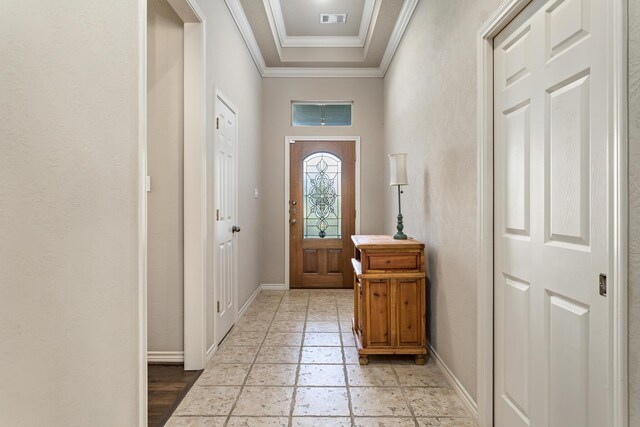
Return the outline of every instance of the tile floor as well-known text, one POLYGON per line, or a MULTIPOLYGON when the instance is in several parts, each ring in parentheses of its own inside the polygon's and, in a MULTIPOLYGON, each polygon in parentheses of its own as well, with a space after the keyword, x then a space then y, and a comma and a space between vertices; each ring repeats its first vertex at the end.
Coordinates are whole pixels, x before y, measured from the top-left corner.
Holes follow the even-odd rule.
POLYGON ((262 291, 225 339, 199 379, 174 413, 166 426, 331 427, 335 426, 378 427, 432 426, 463 427, 477 426, 465 411, 463 404, 432 360, 423 366, 414 365, 413 357, 371 357, 369 365, 360 367, 351 329, 353 306, 353 291, 335 290, 291 290, 287 291, 262 291))

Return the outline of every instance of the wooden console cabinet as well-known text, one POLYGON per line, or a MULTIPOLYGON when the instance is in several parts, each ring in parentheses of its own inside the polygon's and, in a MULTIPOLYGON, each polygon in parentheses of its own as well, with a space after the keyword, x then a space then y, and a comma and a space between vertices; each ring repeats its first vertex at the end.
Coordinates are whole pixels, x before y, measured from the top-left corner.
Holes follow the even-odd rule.
POLYGON ((415 355, 416 364, 425 364, 427 355, 426 344, 426 282, 424 244, 415 240, 394 240, 391 236, 361 235, 352 237, 355 247, 355 255, 352 261, 354 272, 354 306, 353 329, 359 353, 360 364, 368 364, 368 354, 402 354, 415 355))

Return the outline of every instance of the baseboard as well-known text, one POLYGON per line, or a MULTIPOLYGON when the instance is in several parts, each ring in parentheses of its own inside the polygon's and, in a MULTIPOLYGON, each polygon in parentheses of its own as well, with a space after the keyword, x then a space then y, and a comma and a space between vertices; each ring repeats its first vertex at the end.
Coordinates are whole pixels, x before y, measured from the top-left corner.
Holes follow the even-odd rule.
POLYGON ((286 288, 285 284, 262 284, 261 287, 261 289, 266 291, 269 290, 286 290, 286 288))
POLYGON ((207 351, 206 355, 206 359, 207 363, 209 362, 215 353, 218 349, 217 345, 215 344, 213 344, 207 351))
POLYGON ((236 316, 236 322, 241 318, 260 292, 262 288, 263 285, 259 285, 254 292, 243 306, 238 312, 236 316))
POLYGON ((441 370, 455 392, 459 395, 471 415, 477 420, 478 409, 477 404, 461 383, 436 352, 431 345, 428 345, 429 352, 436 364, 441 370))
POLYGON ((184 363, 184 351, 147 351, 147 363, 184 363))

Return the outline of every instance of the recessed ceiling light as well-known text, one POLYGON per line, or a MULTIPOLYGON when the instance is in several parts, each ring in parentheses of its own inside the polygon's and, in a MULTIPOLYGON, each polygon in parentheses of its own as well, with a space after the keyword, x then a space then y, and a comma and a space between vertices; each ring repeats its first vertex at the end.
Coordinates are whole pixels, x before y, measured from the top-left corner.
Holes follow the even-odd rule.
POLYGON ((347 18, 347 14, 345 13, 341 13, 343 14, 320 14, 320 23, 325 24, 342 24, 346 23, 347 18))

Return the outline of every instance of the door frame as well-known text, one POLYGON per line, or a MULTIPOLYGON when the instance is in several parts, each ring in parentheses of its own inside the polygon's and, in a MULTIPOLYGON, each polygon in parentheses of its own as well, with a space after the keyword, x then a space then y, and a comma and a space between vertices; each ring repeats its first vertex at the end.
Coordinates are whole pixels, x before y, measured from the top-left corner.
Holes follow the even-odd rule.
MULTIPOLYGON (((234 162, 235 174, 233 178, 235 182, 235 197, 234 210, 237 224, 239 219, 238 186, 238 158, 239 130, 239 110, 227 96, 223 92, 219 87, 214 85, 214 112, 212 124, 213 143, 210 162, 215 169, 215 159, 216 149, 218 142, 217 134, 214 123, 219 114, 217 107, 217 101, 219 100, 229 108, 235 114, 235 135, 236 139, 234 149, 234 162)), ((234 322, 238 319, 238 266, 239 238, 235 235, 236 243, 233 261, 233 277, 236 279, 233 287, 234 322)), ((218 301, 218 285, 215 274, 217 270, 215 251, 216 237, 216 226, 212 226, 212 241, 213 245, 211 250, 213 271, 212 272, 213 290, 213 301, 218 301)), ((215 201, 217 186, 216 176, 214 171, 211 181, 213 186, 212 191, 211 222, 214 223, 215 201)), ((223 337, 219 337, 216 326, 214 322, 214 341, 207 353, 211 355, 215 350, 223 337)))
MULTIPOLYGON (((609 40, 610 57, 609 66, 609 87, 611 95, 608 100, 610 148, 612 154, 609 165, 610 182, 609 187, 609 249, 611 270, 610 285, 610 305, 613 316, 611 327, 612 391, 609 406, 612 410, 611 419, 613 427, 628 427, 628 381, 627 377, 628 359, 627 312, 628 266, 628 174, 627 63, 627 0, 608 0, 611 16, 609 40)), ((494 137, 493 126, 493 39, 533 0, 505 0, 478 31, 477 40, 478 127, 477 200, 477 248, 478 252, 477 265, 478 277, 477 333, 478 387, 477 391, 478 421, 480 427, 493 426, 494 390, 494 323, 493 289, 494 285, 493 204, 494 175, 493 154, 494 137)))
MULTIPOLYGON (((202 369, 206 361, 206 321, 204 300, 206 295, 205 270, 207 256, 206 247, 207 228, 206 193, 207 189, 206 172, 206 64, 205 17, 195 0, 167 0, 184 23, 185 34, 184 40, 184 214, 184 367, 189 370, 202 369)), ((147 334, 148 323, 147 314, 147 263, 148 243, 147 236, 148 214, 147 193, 148 189, 147 166, 148 143, 147 118, 148 91, 147 84, 147 0, 138 0, 138 66, 138 271, 138 426, 147 426, 148 421, 147 334)))
POLYGON ((356 212, 355 225, 355 233, 359 235, 361 222, 360 201, 360 136, 286 136, 284 143, 285 172, 284 183, 284 229, 285 249, 284 276, 285 278, 284 289, 290 289, 290 245, 289 208, 290 176, 290 164, 291 160, 290 145, 298 141, 302 142, 309 141, 311 142, 316 141, 320 142, 327 141, 346 141, 355 143, 355 208, 356 212))

